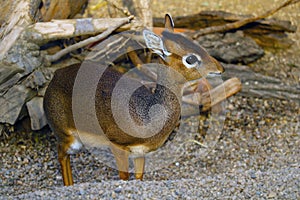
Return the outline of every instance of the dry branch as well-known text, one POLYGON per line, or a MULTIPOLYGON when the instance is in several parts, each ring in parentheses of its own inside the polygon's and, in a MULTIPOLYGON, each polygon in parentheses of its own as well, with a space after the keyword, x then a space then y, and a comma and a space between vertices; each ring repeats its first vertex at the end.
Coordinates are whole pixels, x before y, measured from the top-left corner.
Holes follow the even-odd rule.
POLYGON ((233 95, 239 92, 242 88, 242 84, 240 80, 238 78, 234 77, 234 78, 229 79, 222 84, 203 94, 203 96, 201 100, 201 105, 203 105, 202 111, 206 111, 212 107, 228 98, 233 95))
POLYGON ((287 1, 281 5, 275 8, 270 10, 263 14, 255 17, 246 18, 239 21, 223 25, 219 26, 209 27, 198 31, 193 35, 193 39, 199 38, 201 36, 207 34, 221 32, 225 32, 233 29, 237 29, 243 26, 252 22, 258 21, 258 20, 266 18, 272 15, 281 9, 289 5, 294 4, 299 2, 300 0, 289 0, 287 1))
POLYGON ((225 100, 231 96, 237 93, 241 90, 242 86, 241 82, 238 78, 234 77, 226 81, 222 84, 202 94, 198 93, 191 94, 183 96, 183 101, 185 104, 183 105, 182 114, 184 116, 188 116, 195 115, 199 114, 199 107, 201 107, 201 112, 203 112, 207 111, 212 108, 212 107, 225 100))
POLYGON ((66 39, 79 36, 92 35, 98 34, 103 32, 112 27, 118 26, 117 32, 119 32, 140 27, 140 22, 133 20, 131 24, 124 23, 132 20, 132 16, 128 18, 119 18, 93 19, 89 18, 81 19, 54 20, 50 22, 40 22, 28 27, 26 35, 28 39, 32 40, 36 43, 40 44, 44 44, 50 41, 61 39, 66 39), (117 24, 123 24, 120 26, 117 24))
MULTIPOLYGON (((216 33, 205 35, 203 35, 208 37, 221 36, 227 34, 233 34, 237 32, 242 31, 245 39, 248 38, 248 39, 252 38, 257 44, 263 47, 278 48, 285 48, 290 46, 295 42, 289 38, 287 33, 295 33, 298 28, 289 21, 280 20, 273 18, 268 18, 249 23, 239 28, 232 31, 229 31, 224 34, 222 33, 216 33)), ((174 17, 174 21, 177 27, 181 28, 181 33, 183 29, 186 35, 192 38, 195 32, 186 32, 189 30, 203 30, 207 28, 214 27, 219 27, 239 21, 241 21, 254 17, 251 15, 239 15, 227 12, 221 11, 201 11, 200 13, 184 16, 180 16, 174 17)), ((163 27, 164 19, 162 18, 154 18, 154 27, 163 27)), ((196 40, 202 40, 203 36, 196 40)), ((219 39, 215 39, 215 43, 217 43, 219 39)))
POLYGON ((60 51, 53 55, 50 55, 46 57, 49 62, 53 62, 58 60, 64 56, 65 55, 75 50, 83 47, 88 45, 89 44, 97 42, 109 36, 110 34, 121 26, 125 24, 130 22, 133 18, 133 16, 131 16, 129 17, 119 21, 116 25, 110 27, 105 31, 99 35, 95 36, 96 37, 91 37, 76 44, 70 46, 60 51))

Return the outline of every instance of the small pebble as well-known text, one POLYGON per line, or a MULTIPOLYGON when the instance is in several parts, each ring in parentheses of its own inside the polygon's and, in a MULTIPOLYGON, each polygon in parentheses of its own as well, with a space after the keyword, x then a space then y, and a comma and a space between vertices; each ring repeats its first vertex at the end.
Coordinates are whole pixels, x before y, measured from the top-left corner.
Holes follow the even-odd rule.
POLYGON ((117 196, 115 192, 112 192, 111 196, 112 198, 116 198, 117 196))
POLYGON ((84 195, 85 193, 86 192, 82 189, 79 190, 79 195, 84 195))
POLYGON ((252 179, 256 179, 257 177, 255 173, 256 172, 250 172, 250 176, 252 179))
POLYGON ((122 192, 122 187, 120 186, 118 187, 113 191, 118 194, 122 192))
POLYGON ((268 198, 275 198, 277 196, 276 192, 271 191, 268 195, 268 198))

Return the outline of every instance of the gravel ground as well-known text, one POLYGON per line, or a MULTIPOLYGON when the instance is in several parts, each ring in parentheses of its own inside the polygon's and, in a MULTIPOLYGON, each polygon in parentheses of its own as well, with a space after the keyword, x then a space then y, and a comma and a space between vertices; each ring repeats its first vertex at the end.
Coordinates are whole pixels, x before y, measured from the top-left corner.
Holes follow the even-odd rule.
MULTIPOLYGON (((131 180, 126 182, 118 180, 118 174, 116 170, 102 163, 97 156, 86 151, 71 157, 75 185, 71 187, 62 187, 62 180, 57 159, 56 141, 52 133, 45 129, 39 132, 29 134, 14 132, 7 137, 1 136, 0 141, 0 199, 142 199, 156 199, 160 198, 167 199, 300 199, 300 108, 298 103, 283 100, 250 98, 237 95, 229 99, 226 106, 227 110, 223 131, 215 148, 204 157, 199 156, 202 149, 198 144, 190 142, 182 146, 182 154, 167 163, 161 164, 162 168, 145 174, 144 181, 131 180)), ((165 0, 159 1, 153 0, 154 15, 159 16, 163 13, 170 12, 174 15, 194 13, 201 10, 214 9, 223 9, 237 13, 260 13, 270 7, 281 2, 277 0, 270 0, 266 1, 254 0, 177 1, 165 0)), ((286 84, 299 84, 300 69, 299 32, 289 36, 295 40, 295 44, 290 49, 286 50, 268 52, 265 57, 250 66, 257 71, 279 78, 286 84)), ((175 137, 179 140, 185 141, 188 134, 197 140, 202 137, 197 132, 197 117, 191 117, 183 121, 187 124, 175 137)), ((299 20, 299 4, 279 12, 276 17, 289 20, 296 24, 299 20)), ((165 162, 162 157, 158 161, 165 162)))
POLYGON ((279 199, 295 199, 299 198, 297 192, 299 185, 300 174, 297 168, 285 168, 280 170, 264 171, 266 172, 252 170, 231 172, 204 176, 198 176, 192 179, 162 180, 164 181, 143 181, 145 182, 135 181, 128 182, 122 181, 103 181, 99 183, 84 183, 72 187, 66 188, 59 187, 55 188, 55 192, 51 191, 39 191, 18 196, 21 199, 32 199, 32 197, 46 199, 102 199, 100 198, 111 199, 115 198, 122 199, 154 199, 158 198, 169 199, 225 199, 256 199, 260 198, 279 199), (274 176, 277 177, 274 181, 274 176))
MULTIPOLYGON (((63 198, 68 199, 129 198, 138 199, 139 197, 152 198, 164 197, 169 199, 184 198, 194 199, 198 197, 210 199, 222 198, 239 199, 243 198, 256 199, 272 198, 277 199, 299 199, 300 177, 300 143, 299 118, 300 110, 299 106, 292 102, 277 100, 266 100, 236 96, 229 99, 227 105, 227 116, 222 134, 215 148, 201 160, 197 154, 200 150, 200 146, 194 143, 184 146, 185 155, 179 157, 173 162, 156 171, 146 173, 143 182, 132 180, 128 182, 119 181, 117 171, 103 164, 92 154, 85 152, 72 156, 72 163, 74 174, 75 186, 67 188, 63 187, 55 150, 55 140, 52 134, 45 135, 41 134, 23 135, 14 134, 0 143, 1 157, 0 183, 1 183, 0 199, 52 199, 63 198)), ((193 124, 185 130, 181 130, 175 137, 180 139, 186 133, 190 132, 195 135, 195 138, 199 137, 193 124)), ((192 117, 184 121, 187 123, 198 118, 192 117)))

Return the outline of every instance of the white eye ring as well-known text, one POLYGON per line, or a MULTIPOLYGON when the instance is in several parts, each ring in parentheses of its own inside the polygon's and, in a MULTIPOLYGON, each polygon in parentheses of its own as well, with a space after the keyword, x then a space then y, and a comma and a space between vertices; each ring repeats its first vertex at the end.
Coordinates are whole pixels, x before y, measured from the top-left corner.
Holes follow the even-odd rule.
POLYGON ((196 54, 192 53, 190 53, 182 57, 182 61, 186 68, 187 67, 189 69, 196 67, 196 66, 201 64, 202 62, 202 60, 200 56, 196 54))

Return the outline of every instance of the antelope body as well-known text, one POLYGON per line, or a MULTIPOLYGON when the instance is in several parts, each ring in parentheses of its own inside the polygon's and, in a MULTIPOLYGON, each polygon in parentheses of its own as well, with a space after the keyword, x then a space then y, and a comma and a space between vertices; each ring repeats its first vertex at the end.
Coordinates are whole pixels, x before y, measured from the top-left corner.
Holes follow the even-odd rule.
MULTIPOLYGON (((113 91, 122 74, 112 69, 106 69, 99 80, 95 94, 95 110, 99 124, 103 130, 103 134, 98 134, 88 128, 85 130, 78 130, 75 125, 72 105, 73 89, 80 66, 79 64, 73 65, 67 67, 56 71, 53 78, 48 87, 44 99, 44 107, 48 122, 57 137, 58 143, 58 157, 61 167, 64 185, 72 185, 73 183, 70 161, 70 154, 75 153, 83 147, 82 140, 84 139, 84 144, 91 144, 95 146, 108 145, 111 149, 116 160, 120 178, 124 180, 129 180, 128 165, 128 158, 130 154, 134 154, 135 178, 142 180, 144 170, 145 154, 162 146, 169 136, 179 123, 181 108, 180 99, 179 99, 184 82, 183 78, 188 81, 198 79, 211 73, 219 74, 224 71, 223 67, 200 46, 196 44, 179 34, 173 33, 174 24, 170 16, 166 14, 165 23, 165 30, 162 34, 162 38, 149 31, 144 32, 151 36, 146 39, 147 47, 155 53, 160 56, 161 62, 169 68, 158 72, 157 80, 162 80, 170 85, 179 85, 173 90, 158 84, 153 92, 144 86, 140 87, 132 94, 129 105, 129 110, 134 122, 139 125, 147 124, 151 118, 148 113, 154 105, 159 104, 164 106, 164 125, 157 133, 148 137, 140 137, 129 133, 120 128, 116 121, 126 121, 126 119, 115 119, 112 110, 112 97, 113 91), (152 43, 151 38, 155 39, 159 38, 162 45, 155 46, 155 42, 152 43), (178 78, 175 72, 183 76, 178 78), (80 135, 78 138, 78 131, 80 135)), ((114 104, 123 105, 123 100, 118 98, 114 104)), ((91 67, 97 68, 96 64, 90 63, 91 67)), ((90 123, 87 119, 85 123, 90 123)), ((133 81, 129 80, 128 84, 133 81)), ((149 135, 146 131, 145 135, 149 135)))

